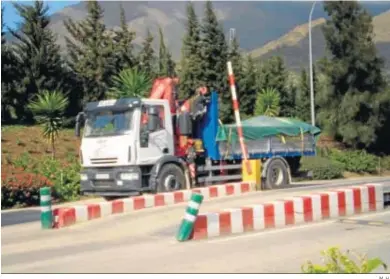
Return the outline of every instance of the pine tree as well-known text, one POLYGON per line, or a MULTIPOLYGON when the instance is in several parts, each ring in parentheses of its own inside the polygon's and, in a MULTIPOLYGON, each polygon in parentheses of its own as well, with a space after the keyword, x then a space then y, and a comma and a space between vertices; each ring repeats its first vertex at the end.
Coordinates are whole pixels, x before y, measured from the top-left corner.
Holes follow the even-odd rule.
POLYGON ((139 55, 139 69, 143 72, 149 75, 150 75, 150 77, 154 78, 156 74, 155 69, 155 58, 154 51, 152 45, 154 39, 149 29, 147 31, 147 35, 142 45, 143 46, 141 51, 139 55))
POLYGON ((258 77, 258 73, 257 68, 255 64, 251 55, 249 54, 246 59, 243 69, 242 80, 240 88, 240 110, 243 119, 253 116, 258 88, 257 82, 258 77))
POLYGON ((179 98, 186 99, 191 96, 196 88, 204 84, 202 82, 202 59, 200 49, 201 42, 200 41, 200 25, 197 17, 194 10, 193 3, 190 1, 187 5, 187 15, 186 34, 183 41, 180 65, 181 65, 181 68, 179 76, 180 80, 179 87, 179 98))
POLYGON ((280 115, 284 117, 290 117, 294 115, 295 100, 295 96, 291 96, 291 92, 289 92, 288 87, 288 73, 285 67, 284 62, 282 58, 278 56, 274 56, 267 60, 262 66, 260 70, 259 83, 259 89, 274 88, 280 95, 280 115))
POLYGON ((202 80, 210 90, 218 92, 220 97, 220 117, 223 122, 230 122, 234 119, 233 117, 232 102, 230 93, 228 89, 227 61, 228 55, 228 49, 223 30, 221 25, 218 23, 217 18, 213 10, 212 2, 207 0, 205 7, 205 16, 203 20, 202 28, 203 34, 201 44, 202 63, 201 63, 203 71, 202 80))
POLYGON ((65 37, 69 55, 69 63, 71 68, 76 74, 79 82, 83 90, 79 93, 83 99, 83 103, 103 99, 108 88, 109 78, 115 71, 115 58, 113 48, 113 39, 106 33, 106 27, 103 22, 103 10, 97 1, 88 1, 87 6, 88 12, 85 20, 75 22, 71 19, 65 20, 65 27, 72 37, 65 37))
POLYGON ((135 32, 129 30, 126 22, 126 18, 125 11, 121 3, 120 6, 120 29, 115 32, 114 40, 115 44, 115 49, 114 51, 116 58, 115 68, 117 73, 124 69, 131 68, 137 65, 136 57, 134 55, 133 41, 135 38, 135 32))
POLYGON ((22 82, 18 90, 21 93, 16 108, 18 120, 30 122, 33 120, 31 112, 26 107, 27 103, 41 90, 63 90, 64 76, 63 60, 60 55, 60 49, 56 42, 56 37, 49 28, 50 19, 48 13, 48 6, 46 6, 40 1, 35 1, 33 5, 27 5, 16 3, 12 3, 22 20, 20 27, 18 31, 10 29, 11 34, 16 40, 14 49, 17 60, 17 65, 20 71, 20 75, 22 82))
POLYGON ((382 74, 383 60, 379 58, 373 39, 373 32, 372 17, 355 1, 348 2, 325 2, 324 8, 329 17, 323 29, 330 58, 322 63, 322 69, 327 75, 330 81, 331 87, 321 98, 321 109, 318 118, 326 131, 342 139, 343 142, 354 147, 367 147, 376 141, 376 134, 384 119, 384 115, 381 111, 381 103, 389 98, 385 95, 385 82, 382 74))

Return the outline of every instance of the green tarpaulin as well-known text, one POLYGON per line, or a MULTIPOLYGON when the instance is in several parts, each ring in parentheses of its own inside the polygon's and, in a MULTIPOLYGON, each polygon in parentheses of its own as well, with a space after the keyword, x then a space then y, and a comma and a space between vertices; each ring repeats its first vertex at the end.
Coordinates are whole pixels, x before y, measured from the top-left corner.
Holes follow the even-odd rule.
MULTIPOLYGON (((316 127, 301 121, 289 118, 283 118, 262 116, 258 116, 242 121, 242 125, 244 137, 245 140, 257 140, 265 137, 274 136, 300 136, 303 134, 309 133, 315 136, 319 135, 321 131, 320 129, 316 127)), ((238 140, 236 125, 234 124, 230 124, 226 125, 220 125, 218 131, 216 141, 227 141, 234 142, 238 140)))

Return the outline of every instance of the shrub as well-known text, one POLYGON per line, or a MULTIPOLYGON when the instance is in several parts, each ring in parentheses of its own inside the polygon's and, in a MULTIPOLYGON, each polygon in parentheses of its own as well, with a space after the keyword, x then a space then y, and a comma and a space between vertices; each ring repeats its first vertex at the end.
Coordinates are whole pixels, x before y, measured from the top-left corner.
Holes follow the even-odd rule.
POLYGON ((390 156, 386 156, 386 157, 381 158, 380 163, 381 169, 386 170, 390 170, 390 156))
POLYGON ((55 191, 60 201, 73 201, 79 198, 80 192, 80 165, 76 159, 63 165, 60 164, 59 161, 49 158, 41 162, 38 169, 39 173, 43 174, 50 178, 53 182, 55 191))
POLYGON ((28 169, 31 165, 32 163, 32 159, 29 153, 27 152, 23 152, 20 156, 13 161, 13 165, 18 168, 22 168, 24 170, 28 169))
POLYGON ((343 253, 336 247, 332 247, 329 249, 321 252, 324 258, 325 266, 317 265, 309 261, 301 267, 304 274, 305 273, 314 273, 318 274, 320 273, 324 274, 335 273, 353 274, 358 273, 370 273, 382 266, 387 271, 387 265, 381 260, 377 258, 368 259, 365 255, 363 256, 356 253, 353 253, 356 260, 354 261, 350 256, 350 252, 343 253))
POLYGON ((21 207, 39 205, 39 187, 52 186, 52 193, 53 203, 60 201, 73 201, 79 199, 80 189, 80 166, 76 157, 68 157, 68 162, 62 165, 59 161, 49 158, 42 160, 38 162, 34 162, 31 158, 22 156, 18 163, 12 167, 8 165, 2 167, 2 208, 21 207))
POLYGON ((52 186, 53 184, 50 180, 43 176, 38 174, 26 173, 16 172, 18 173, 8 172, 2 172, 2 177, 1 181, 2 183, 1 190, 2 194, 1 201, 2 202, 1 207, 2 209, 16 207, 23 207, 28 206, 39 205, 39 188, 47 186, 52 186))
POLYGON ((343 177, 342 172, 343 174, 343 169, 341 165, 330 160, 326 158, 320 157, 302 157, 301 170, 303 171, 312 172, 313 179, 318 180, 323 180, 334 179, 343 177))
POLYGON ((332 150, 330 156, 331 160, 342 164, 345 170, 356 173, 375 173, 379 164, 379 158, 374 155, 368 153, 364 151, 350 151, 352 150, 344 151, 332 150))

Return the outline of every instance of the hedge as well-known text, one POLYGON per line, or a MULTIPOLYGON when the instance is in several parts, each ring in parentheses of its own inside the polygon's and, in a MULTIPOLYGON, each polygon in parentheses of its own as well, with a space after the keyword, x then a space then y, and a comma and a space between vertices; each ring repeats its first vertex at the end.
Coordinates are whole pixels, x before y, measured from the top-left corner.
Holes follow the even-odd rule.
POLYGON ((2 172, 1 183, 2 183, 1 188, 2 195, 1 200, 1 208, 3 209, 15 207, 22 207, 39 205, 39 188, 48 186, 50 187, 54 185, 50 180, 43 176, 39 174, 15 172, 2 172))

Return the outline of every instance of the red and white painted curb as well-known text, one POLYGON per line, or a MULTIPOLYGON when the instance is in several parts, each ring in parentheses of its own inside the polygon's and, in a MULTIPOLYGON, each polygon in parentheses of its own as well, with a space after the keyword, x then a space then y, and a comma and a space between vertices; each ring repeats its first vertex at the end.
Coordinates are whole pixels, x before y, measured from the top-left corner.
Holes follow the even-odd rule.
POLYGON ((215 213, 206 213, 198 215, 194 225, 192 239, 200 239, 224 235, 248 232, 272 228, 277 228, 313 222, 374 211, 379 211, 384 209, 384 187, 380 184, 368 184, 363 186, 351 187, 324 192, 311 194, 255 205, 232 209, 228 209, 215 213))
POLYGON ((94 204, 80 205, 64 208, 53 209, 54 221, 54 228, 59 228, 69 226, 79 222, 83 222, 119 213, 125 213, 141 209, 165 206, 181 203, 189 201, 192 193, 195 192, 202 194, 205 200, 227 196, 239 195, 256 190, 254 182, 243 182, 239 183, 236 183, 198 188, 187 190, 151 195, 133 197, 124 199, 107 202, 102 202, 94 204))

